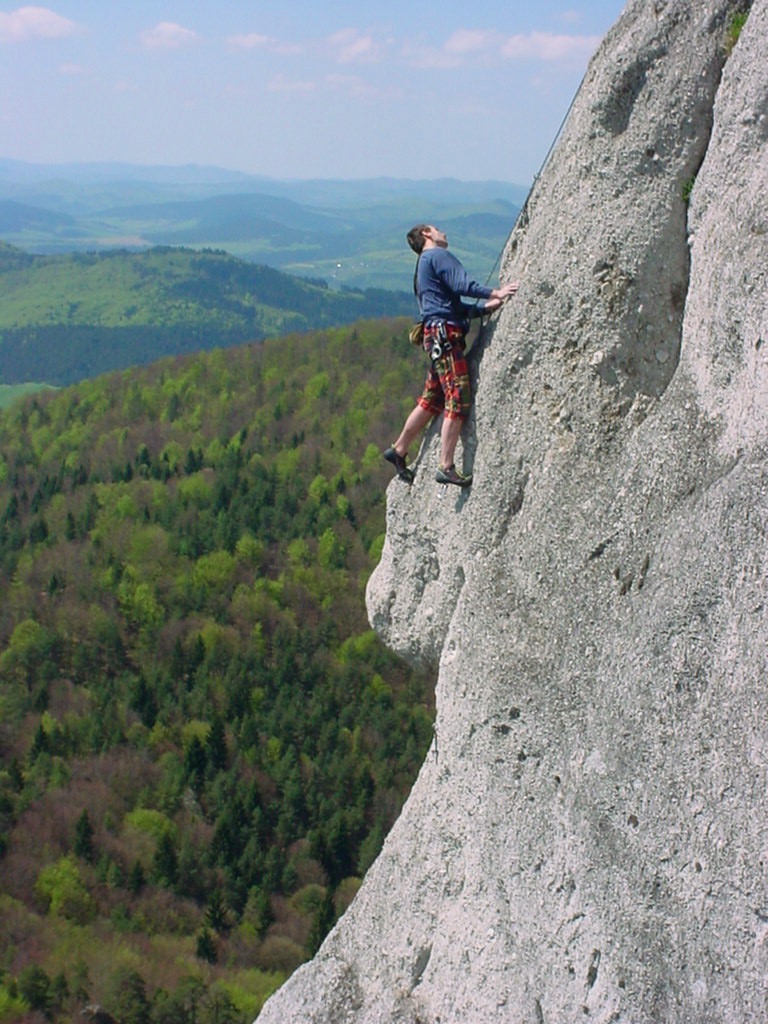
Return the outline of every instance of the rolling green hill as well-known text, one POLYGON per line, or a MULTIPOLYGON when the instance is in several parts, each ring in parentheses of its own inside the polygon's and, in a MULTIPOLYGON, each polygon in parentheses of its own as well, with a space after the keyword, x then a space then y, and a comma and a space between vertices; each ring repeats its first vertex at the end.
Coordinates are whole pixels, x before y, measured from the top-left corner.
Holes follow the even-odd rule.
POLYGON ((17 401, 0 420, 0 1023, 80 1022, 85 1004, 98 1004, 124 1024, 247 1024, 276 986, 313 951, 351 899, 399 811, 432 737, 432 681, 408 671, 382 648, 366 622, 362 590, 384 540, 384 489, 392 473, 379 452, 406 410, 420 365, 406 337, 407 320, 385 320, 159 362, 17 401))
POLYGON ((111 251, 61 256, 36 256, 0 243, 0 381, 8 385, 37 379, 60 386, 114 369, 149 363, 160 356, 221 347, 300 330, 353 322, 359 318, 412 314, 415 304, 411 295, 374 290, 332 290, 322 282, 293 277, 267 267, 246 262, 219 251, 156 248, 141 252, 111 251))

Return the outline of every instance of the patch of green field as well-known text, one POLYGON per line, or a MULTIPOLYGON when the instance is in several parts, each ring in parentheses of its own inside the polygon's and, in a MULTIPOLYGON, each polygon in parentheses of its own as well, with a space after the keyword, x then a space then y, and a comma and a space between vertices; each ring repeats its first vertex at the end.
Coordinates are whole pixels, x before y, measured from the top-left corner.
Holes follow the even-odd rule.
POLYGON ((56 390, 50 386, 44 383, 34 382, 26 382, 28 383, 10 385, 0 384, 0 408, 5 408, 14 403, 17 399, 33 393, 45 390, 56 390))

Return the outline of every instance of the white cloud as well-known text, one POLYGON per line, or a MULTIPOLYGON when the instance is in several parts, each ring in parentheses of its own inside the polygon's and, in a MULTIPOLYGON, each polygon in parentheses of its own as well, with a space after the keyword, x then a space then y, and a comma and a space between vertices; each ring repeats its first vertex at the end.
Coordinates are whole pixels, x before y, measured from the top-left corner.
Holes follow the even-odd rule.
MULTIPOLYGON (((548 63, 555 62, 582 63, 590 57, 600 42, 600 37, 573 33, 555 33, 539 31, 509 36, 494 30, 461 28, 456 30, 442 43, 427 47, 414 40, 406 41, 400 51, 400 58, 413 66, 449 70, 481 64, 485 66, 503 59, 522 59, 548 63)), ((395 40, 349 26, 321 40, 290 42, 257 32, 243 33, 228 37, 227 44, 236 50, 294 56, 310 54, 328 59, 339 65, 368 65, 382 62, 387 54, 391 54, 395 40)), ((280 75, 272 88, 276 91, 307 91, 316 86, 307 82, 294 82, 280 75)), ((179 26, 165 26, 185 33, 179 26)), ((567 21, 573 12, 566 12, 567 21)), ((176 45, 168 42, 162 45, 176 45)))
POLYGON ((145 48, 151 50, 177 49, 189 44, 197 38, 196 33, 175 23, 167 22, 160 22, 154 28, 147 30, 141 34, 142 43, 145 48))
POLYGON ((17 43, 39 38, 55 39, 70 36, 79 30, 77 24, 46 8, 33 6, 25 6, 11 12, 0 12, 0 42, 17 43))
POLYGON ((230 36, 227 41, 232 46, 237 49, 250 50, 264 48, 272 49, 277 41, 272 37, 252 32, 230 36))
POLYGON ((412 66, 450 70, 470 65, 479 60, 498 57, 505 38, 498 33, 486 30, 458 29, 452 33, 442 45, 437 47, 427 47, 411 42, 404 47, 403 55, 412 66))
POLYGON ((59 65, 58 70, 60 74, 68 76, 77 76, 86 73, 86 68, 82 65, 74 63, 64 63, 59 65))
POLYGON ((412 66, 418 68, 433 68, 445 70, 449 70, 461 67, 465 60, 465 55, 455 52, 449 52, 444 48, 427 47, 419 44, 409 42, 404 45, 401 52, 402 57, 412 66))
POLYGON ((444 45, 445 52, 449 54, 464 55, 481 51, 492 47, 498 37, 493 33, 482 30, 475 30, 459 29, 450 36, 444 45))
POLYGON ((349 28, 340 31, 329 37, 327 41, 333 53, 335 59, 340 63, 372 63, 381 59, 381 47, 370 34, 365 34, 354 28, 349 28))
POLYGON ((257 33, 246 33, 230 36, 227 40, 228 44, 235 49, 246 51, 263 50, 276 54, 286 56, 297 56, 305 52, 303 46, 292 42, 285 42, 273 37, 257 33))
POLYGON ((508 38, 502 46, 502 55, 507 58, 533 59, 547 61, 574 60, 587 60, 598 46, 601 36, 572 35, 533 31, 526 35, 515 35, 508 38))

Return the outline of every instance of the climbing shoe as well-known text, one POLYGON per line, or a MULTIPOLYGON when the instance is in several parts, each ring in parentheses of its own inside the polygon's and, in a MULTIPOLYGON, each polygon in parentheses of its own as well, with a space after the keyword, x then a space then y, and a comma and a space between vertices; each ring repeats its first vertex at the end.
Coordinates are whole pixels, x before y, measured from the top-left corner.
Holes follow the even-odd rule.
POLYGON ((409 484, 413 483, 414 477, 414 473, 406 464, 405 459, 393 446, 388 448, 382 453, 385 460, 393 464, 397 472, 399 478, 409 484))
POLYGON ((472 484, 472 476, 463 474, 456 469, 455 465, 445 468, 439 467, 436 473, 436 479, 438 483, 447 484, 453 484, 462 487, 466 487, 472 484))

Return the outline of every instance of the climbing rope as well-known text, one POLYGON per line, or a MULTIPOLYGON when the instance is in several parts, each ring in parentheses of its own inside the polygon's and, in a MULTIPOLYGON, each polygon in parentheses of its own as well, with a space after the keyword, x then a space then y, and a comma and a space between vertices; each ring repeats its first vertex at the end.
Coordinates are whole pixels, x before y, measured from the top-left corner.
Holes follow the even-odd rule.
MULTIPOLYGON (((486 287, 495 273, 501 258, 517 226, 527 209, 530 200, 540 177, 547 165, 553 151, 581 91, 586 77, 586 72, 578 86, 563 117, 537 173, 535 173, 530 189, 507 237, 486 279, 486 287)), ((481 332, 485 324, 485 318, 482 319, 481 332)))
MULTIPOLYGON (((586 71, 574 94, 563 118, 553 138, 549 148, 538 170, 534 175, 532 183, 524 202, 502 247, 498 254, 486 280, 486 288, 495 274, 502 255, 527 209, 536 186, 542 174, 548 163, 557 142, 580 93, 586 78, 586 71)), ((481 344, 488 320, 487 316, 481 316, 477 336, 472 346, 473 350, 481 344)))

